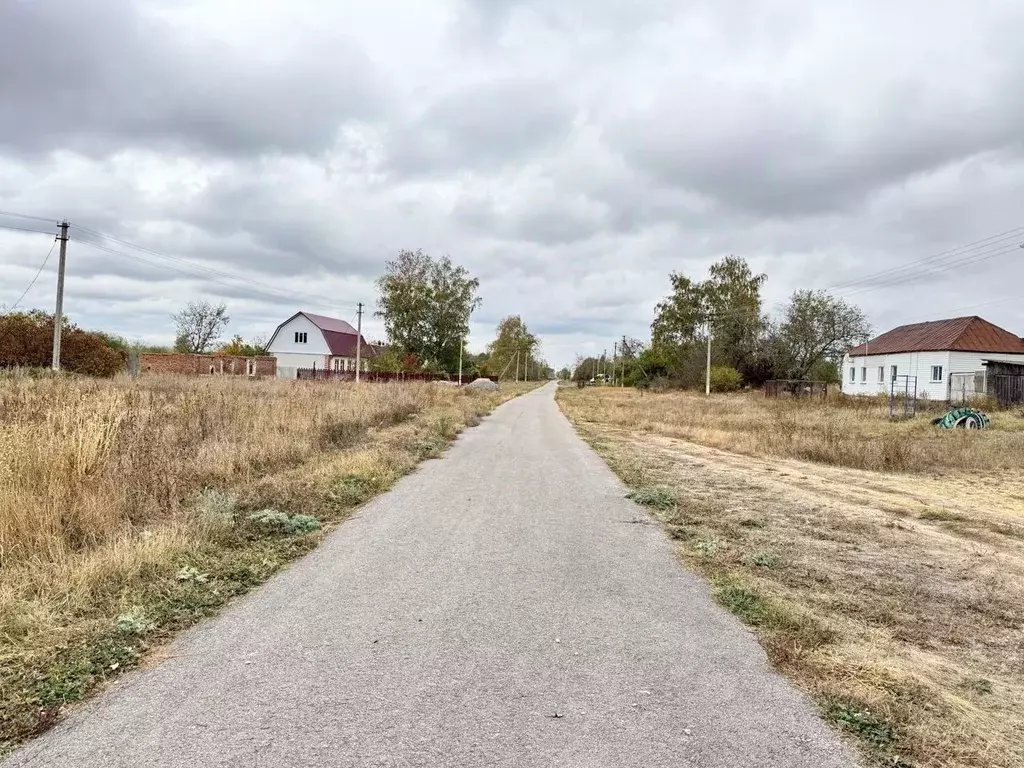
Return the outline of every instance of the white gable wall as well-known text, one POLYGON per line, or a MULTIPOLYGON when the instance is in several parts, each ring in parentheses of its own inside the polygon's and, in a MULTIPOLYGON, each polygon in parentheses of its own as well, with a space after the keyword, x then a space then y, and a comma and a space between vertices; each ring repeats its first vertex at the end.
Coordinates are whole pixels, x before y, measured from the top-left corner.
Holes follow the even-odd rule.
POLYGON ((277 358, 278 378, 296 378, 296 368, 324 368, 325 358, 331 355, 326 340, 320 329, 304 316, 300 314, 279 328, 268 348, 268 354, 277 358), (300 343, 295 341, 295 333, 307 333, 307 343, 300 343))
POLYGON ((951 352, 913 352, 887 355, 844 356, 842 375, 842 392, 855 395, 868 395, 889 394, 891 383, 891 366, 897 366, 897 376, 917 376, 917 396, 940 400, 947 400, 951 352), (932 366, 942 366, 942 377, 940 381, 932 381, 932 366), (878 367, 884 367, 884 380, 879 382, 878 367), (862 380, 864 367, 867 367, 867 382, 862 380), (854 380, 851 381, 850 368, 854 368, 854 380))

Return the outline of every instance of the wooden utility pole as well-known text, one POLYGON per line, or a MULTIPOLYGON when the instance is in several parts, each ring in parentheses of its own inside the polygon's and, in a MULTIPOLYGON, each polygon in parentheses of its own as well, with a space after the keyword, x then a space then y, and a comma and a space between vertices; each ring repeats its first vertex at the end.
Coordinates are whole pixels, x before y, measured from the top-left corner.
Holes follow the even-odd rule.
POLYGON ((60 371, 61 336, 63 313, 63 301, 68 235, 69 224, 64 220, 60 225, 61 233, 58 237, 60 245, 56 305, 54 320, 54 330, 52 354, 52 371, 60 371))
POLYGON ((356 356, 356 371, 355 378, 356 382, 360 382, 361 354, 361 323, 363 311, 363 303, 358 303, 357 318, 357 333, 356 356))

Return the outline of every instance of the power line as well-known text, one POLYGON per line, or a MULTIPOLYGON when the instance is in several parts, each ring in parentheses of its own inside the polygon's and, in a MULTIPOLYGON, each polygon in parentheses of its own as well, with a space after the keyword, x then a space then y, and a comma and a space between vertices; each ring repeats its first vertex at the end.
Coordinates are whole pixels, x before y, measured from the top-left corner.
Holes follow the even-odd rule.
POLYGON ((888 280, 876 285, 865 286, 846 293, 839 293, 838 295, 849 297, 858 296, 877 290, 905 284, 927 276, 936 275, 954 268, 963 267, 1002 256, 1017 251, 1021 245, 1017 242, 1011 244, 1002 244, 992 249, 966 254, 956 260, 947 263, 919 274, 913 273, 899 276, 892 280, 888 280))
MULTIPOLYGON (((230 280, 254 286, 260 289, 269 296, 292 299, 299 295, 288 292, 283 292, 277 287, 232 273, 203 265, 178 257, 170 256, 145 247, 136 245, 109 235, 77 225, 71 226, 93 236, 105 239, 148 255, 174 263, 185 265, 186 267, 230 280)), ((338 301, 320 296, 302 294, 302 298, 305 302, 309 299, 318 299, 322 302, 316 306, 336 308, 340 306, 356 307, 358 303, 352 302, 338 301)), ((225 285, 230 285, 195 273, 190 276, 206 279, 225 285)), ((95 243, 87 240, 80 241, 98 248, 95 243)), ((131 258, 128 254, 116 252, 120 255, 131 258)))
MULTIPOLYGON (((200 279, 230 288, 239 288, 237 285, 170 265, 157 262, 138 256, 111 249, 90 241, 78 241, 83 244, 109 254, 135 261, 156 268, 163 269, 196 279, 200 279)), ((306 305, 327 308, 337 308, 340 303, 324 299, 322 304, 314 300, 318 297, 298 294, 287 294, 259 289, 253 291, 265 297, 279 300, 284 299, 292 300, 301 299, 306 305)))
POLYGON ((47 222, 55 225, 59 223, 52 219, 13 212, 0 210, 0 215, 9 217, 47 222))
POLYGON ((863 276, 854 280, 841 283, 823 289, 829 291, 856 286, 874 279, 883 275, 902 272, 912 267, 934 261, 944 261, 948 256, 963 255, 960 251, 968 251, 974 249, 977 245, 986 247, 996 244, 991 241, 1007 240, 1012 239, 1019 240, 1024 232, 1024 226, 1021 226, 936 254, 915 261, 863 276))
POLYGON ((12 312, 16 309, 27 294, 35 284, 53 252, 57 242, 57 240, 55 239, 37 272, 28 286, 18 299, 13 305, 10 310, 12 312))
POLYGON ((0 224, 0 228, 8 230, 22 232, 38 234, 51 235, 51 236, 55 233, 51 232, 46 232, 34 229, 25 228, 12 226, 4 224, 0 224))

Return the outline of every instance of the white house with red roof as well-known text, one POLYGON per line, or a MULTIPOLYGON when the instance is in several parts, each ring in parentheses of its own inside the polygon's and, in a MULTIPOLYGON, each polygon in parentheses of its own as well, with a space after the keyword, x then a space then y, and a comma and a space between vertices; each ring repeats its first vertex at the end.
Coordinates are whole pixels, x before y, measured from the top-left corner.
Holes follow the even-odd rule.
POLYGON ((919 395, 942 401, 956 394, 950 387, 960 389, 964 384, 953 385, 953 379, 967 381, 968 394, 973 394, 975 377, 983 377, 988 367, 998 364, 1013 366, 1024 365, 1024 339, 977 316, 970 316, 901 326, 849 350, 844 357, 842 391, 847 394, 872 395, 889 393, 893 380, 900 380, 899 390, 906 384, 919 395), (910 376, 910 382, 901 379, 910 376))
POLYGON ((360 355, 364 372, 368 367, 368 360, 377 355, 377 348, 368 344, 347 321, 300 311, 278 326, 268 344, 266 353, 277 358, 277 378, 296 378, 298 368, 354 372, 356 368, 357 340, 361 343, 360 355))

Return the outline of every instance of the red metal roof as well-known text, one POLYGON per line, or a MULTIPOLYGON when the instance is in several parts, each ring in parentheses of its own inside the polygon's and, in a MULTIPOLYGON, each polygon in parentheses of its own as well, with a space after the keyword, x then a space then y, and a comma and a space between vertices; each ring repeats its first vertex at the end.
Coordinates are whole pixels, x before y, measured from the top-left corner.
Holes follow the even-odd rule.
POLYGON ((850 356, 858 356, 931 351, 960 351, 984 353, 1024 354, 1024 339, 977 316, 972 316, 900 326, 848 351, 850 356))
MULTIPOLYGON (((322 332, 332 356, 355 358, 357 333, 346 333, 323 330, 322 332)), ((361 348, 361 357, 368 359, 377 356, 377 350, 363 338, 361 348)))
POLYGON ((349 334, 355 336, 357 331, 352 325, 345 321, 339 319, 313 314, 306 312, 301 312, 306 318, 323 331, 328 332, 335 332, 349 334))

